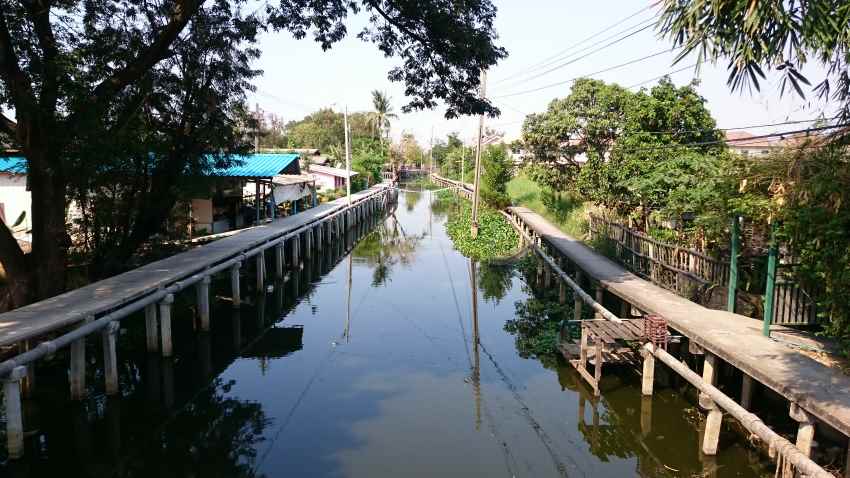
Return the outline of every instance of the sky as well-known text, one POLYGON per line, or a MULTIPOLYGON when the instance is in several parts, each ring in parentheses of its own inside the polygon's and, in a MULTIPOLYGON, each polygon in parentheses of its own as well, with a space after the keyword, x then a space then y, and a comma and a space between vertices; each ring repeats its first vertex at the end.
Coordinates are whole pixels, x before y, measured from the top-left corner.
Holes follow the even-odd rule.
MULTIPOLYGON (((504 132, 508 140, 519 138, 525 114, 543 111, 554 98, 568 96, 572 78, 588 76, 628 87, 693 64, 696 60, 686 59, 673 66, 674 52, 664 52, 673 46, 651 27, 625 40, 581 59, 577 58, 606 43, 599 41, 651 19, 657 10, 649 9, 585 43, 579 43, 650 5, 651 1, 601 0, 582 2, 559 0, 493 0, 498 9, 495 25, 498 36, 497 43, 507 49, 509 56, 489 71, 487 94, 503 112, 500 118, 487 119, 485 125, 504 132), (546 68, 533 68, 552 56, 570 48, 563 59, 546 68), (600 74, 592 73, 654 54, 653 58, 600 74), (556 83, 562 84, 532 93, 501 97, 556 83), (568 61, 572 63, 545 72, 568 61)), ((254 81, 257 91, 249 96, 251 104, 281 116, 285 121, 296 120, 319 108, 331 106, 336 110, 371 111, 371 91, 377 89, 388 93, 399 118, 392 122, 391 136, 397 140, 403 132, 412 132, 424 147, 432 137, 443 138, 449 133, 458 132, 470 145, 476 131, 478 118, 467 117, 451 120, 444 119, 445 108, 401 114, 401 108, 406 102, 403 83, 389 82, 387 72, 400 62, 398 58, 386 58, 374 45, 355 38, 366 19, 362 15, 351 20, 348 37, 325 52, 309 37, 298 41, 287 33, 267 33, 261 39, 262 56, 255 66, 265 72, 254 81)), ((778 76, 769 74, 759 91, 732 92, 725 82, 728 74, 723 60, 716 65, 704 64, 700 67, 698 89, 721 129, 817 118, 824 105, 810 93, 803 99, 791 93, 780 94, 778 76)), ((693 67, 670 76, 677 85, 688 84, 697 73, 693 67)), ((748 128, 753 134, 765 134, 801 128, 805 124, 765 128, 748 128)), ((823 70, 815 66, 804 70, 815 84, 823 70)))

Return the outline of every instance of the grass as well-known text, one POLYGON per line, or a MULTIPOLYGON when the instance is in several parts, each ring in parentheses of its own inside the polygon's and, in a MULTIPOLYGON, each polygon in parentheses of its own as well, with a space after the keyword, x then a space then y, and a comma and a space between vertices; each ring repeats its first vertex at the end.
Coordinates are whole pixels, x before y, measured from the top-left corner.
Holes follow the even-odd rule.
POLYGON ((522 173, 510 181, 507 186, 507 192, 513 204, 526 207, 536 212, 558 227, 565 233, 577 239, 583 240, 587 237, 588 227, 587 215, 591 204, 567 193, 556 194, 543 188, 522 173))

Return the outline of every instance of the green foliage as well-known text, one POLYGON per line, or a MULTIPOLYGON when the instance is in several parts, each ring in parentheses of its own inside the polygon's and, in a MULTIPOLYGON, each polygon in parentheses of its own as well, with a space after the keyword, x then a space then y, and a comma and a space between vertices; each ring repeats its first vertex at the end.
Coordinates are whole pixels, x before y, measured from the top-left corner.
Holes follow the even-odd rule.
POLYGON ((481 199, 489 206, 496 209, 503 209, 510 205, 510 199, 507 193, 507 183, 512 179, 512 169, 511 158, 505 145, 492 145, 487 147, 482 156, 481 195, 481 199))
POLYGON ((696 50, 704 61, 726 58, 729 71, 728 83, 733 90, 760 89, 760 80, 765 78, 764 70, 773 68, 783 76, 781 87, 782 92, 793 90, 802 97, 810 82, 801 71, 809 61, 820 63, 823 78, 812 90, 824 100, 832 99, 838 103, 844 120, 850 116, 850 77, 847 73, 850 60, 850 38, 847 34, 847 26, 850 22, 850 6, 847 2, 830 0, 809 0, 786 2, 758 2, 746 0, 725 1, 722 5, 702 0, 664 0, 659 24, 661 32, 668 37, 679 51, 678 61, 696 50))
POLYGON ((512 202, 519 205, 527 207, 540 214, 567 234, 580 239, 586 235, 588 229, 587 216, 588 203, 572 192, 560 193, 555 193, 548 189, 540 187, 536 182, 530 179, 528 173, 524 172, 511 180, 507 185, 507 191, 512 202))
POLYGON ((497 304, 503 299, 507 292, 511 288, 514 275, 514 271, 512 267, 493 263, 481 263, 478 269, 478 274, 477 278, 478 286, 481 291, 484 300, 497 304))
POLYGON ((471 238, 472 219, 471 214, 471 203, 467 200, 458 198, 450 191, 442 191, 438 198, 443 201, 451 201, 455 203, 455 210, 449 214, 449 219, 446 223, 446 230, 456 249, 466 256, 478 261, 511 255, 517 249, 519 237, 509 222, 497 211, 482 207, 479 211, 479 233, 476 239, 471 238))
POLYGON ((383 180, 381 174, 383 166, 387 160, 386 156, 386 150, 379 141, 371 138, 358 138, 353 142, 352 153, 352 160, 351 165, 353 170, 359 173, 361 179, 365 179, 368 185, 374 184, 383 180))

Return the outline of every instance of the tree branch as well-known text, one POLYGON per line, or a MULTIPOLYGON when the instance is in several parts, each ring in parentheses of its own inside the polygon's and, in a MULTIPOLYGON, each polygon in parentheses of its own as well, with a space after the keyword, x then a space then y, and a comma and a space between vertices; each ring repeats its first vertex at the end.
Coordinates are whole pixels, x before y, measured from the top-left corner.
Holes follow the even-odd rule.
POLYGON ((423 37, 412 31, 404 25, 398 22, 398 20, 392 17, 380 7, 379 1, 373 0, 368 0, 368 4, 374 9, 389 23, 397 28, 403 33, 411 37, 425 46, 430 46, 430 42, 423 37))
POLYGON ((20 117, 21 112, 27 115, 36 102, 32 90, 32 85, 28 76, 20 69, 18 58, 13 48, 11 36, 6 21, 6 13, 2 3, 0 3, 0 75, 4 81, 8 90, 11 94, 15 107, 20 117))
POLYGON ((58 55, 58 50, 54 33, 50 21, 50 0, 46 0, 39 2, 23 2, 28 13, 33 23, 39 46, 43 53, 42 66, 42 82, 40 100, 42 108, 52 112, 56 106, 58 91, 58 74, 56 62, 58 55))
POLYGON ((101 104, 111 98, 140 77, 148 70, 167 56, 171 45, 178 37, 180 33, 200 7, 202 2, 198 0, 177 0, 170 21, 162 30, 153 43, 145 50, 141 52, 138 56, 97 86, 92 94, 94 102, 101 104))
POLYGON ((15 137, 17 132, 17 123, 5 116, 4 114, 0 113, 0 130, 6 133, 11 136, 15 137))

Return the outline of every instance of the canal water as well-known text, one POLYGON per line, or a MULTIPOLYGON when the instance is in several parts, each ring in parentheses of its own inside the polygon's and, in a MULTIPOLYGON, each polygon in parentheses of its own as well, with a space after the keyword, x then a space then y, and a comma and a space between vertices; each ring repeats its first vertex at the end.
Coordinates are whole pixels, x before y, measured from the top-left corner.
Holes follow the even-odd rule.
POLYGON ((226 278, 216 279, 211 334, 195 332, 192 290, 178 296, 174 309, 175 357, 167 360, 146 352, 142 317, 124 321, 119 343, 121 397, 107 398, 103 393, 99 340, 89 340, 89 398, 80 403, 68 400, 67 355, 39 364, 35 393, 25 404, 26 454, 22 461, 0 461, 0 476, 31 477, 301 477, 487 476, 491 477, 772 476, 759 457, 734 433, 724 432, 718 457, 703 457, 699 451, 701 415, 676 387, 660 385, 652 400, 641 399, 639 377, 631 367, 607 369, 598 400, 572 369, 555 355, 542 353, 556 328, 557 293, 537 287, 534 257, 494 265, 477 264, 455 251, 443 225, 452 209, 429 192, 406 192, 393 213, 367 225, 348 243, 325 248, 284 281, 261 293, 251 289, 253 274, 245 270, 245 301, 239 310, 231 308, 226 278))

